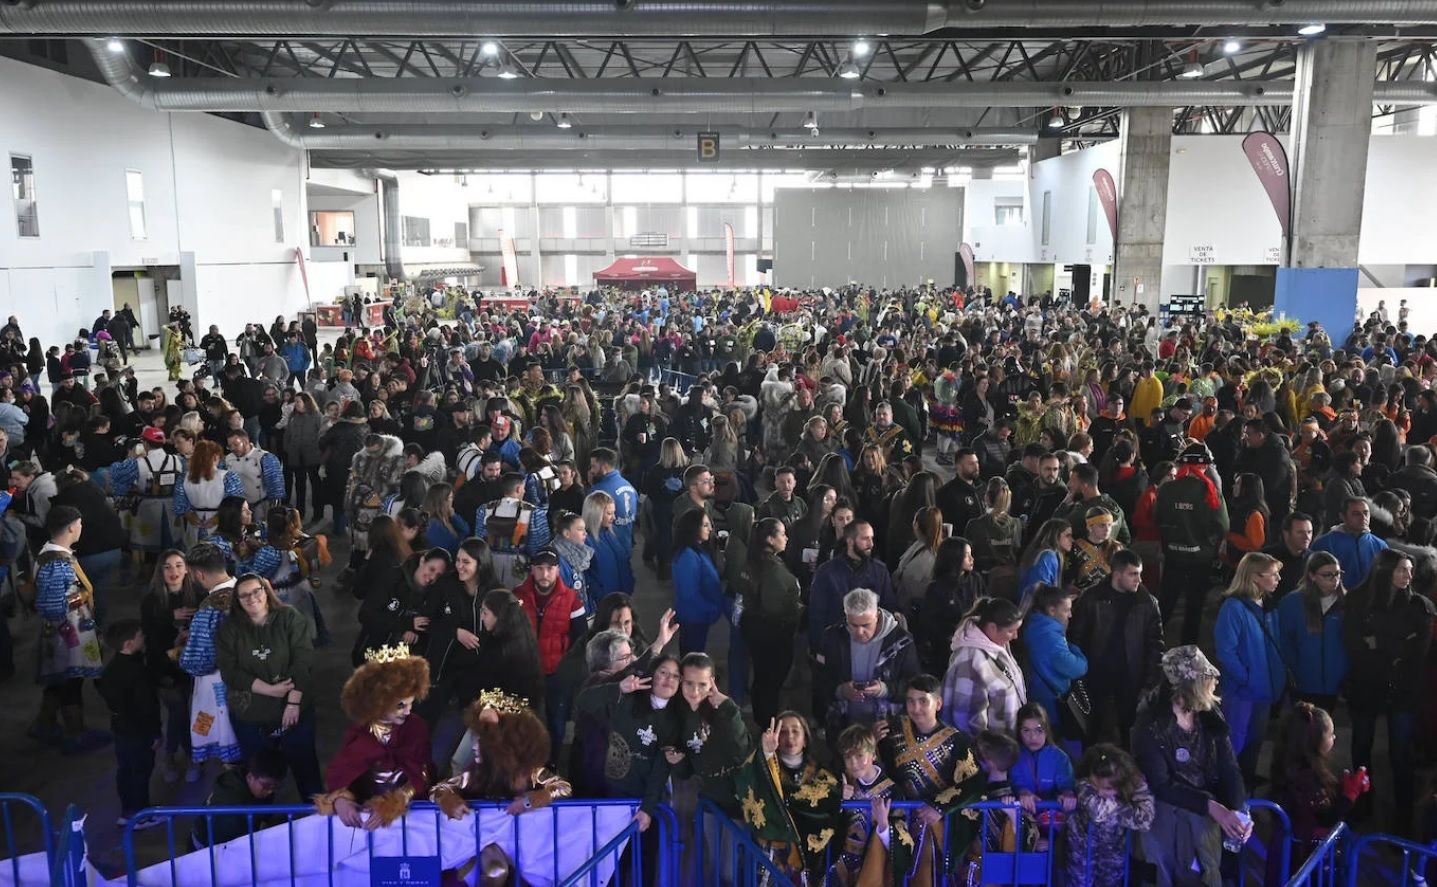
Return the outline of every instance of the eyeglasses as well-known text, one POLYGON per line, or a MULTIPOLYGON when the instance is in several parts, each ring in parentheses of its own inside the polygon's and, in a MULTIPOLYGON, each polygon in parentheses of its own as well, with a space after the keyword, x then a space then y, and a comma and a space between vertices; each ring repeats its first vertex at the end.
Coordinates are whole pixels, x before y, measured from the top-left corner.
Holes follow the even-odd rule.
POLYGON ((1343 571, 1339 570, 1334 571, 1325 571, 1314 574, 1318 577, 1324 579, 1335 579, 1339 578, 1343 575, 1343 571))
POLYGON ((249 592, 238 592, 237 596, 240 601, 247 601, 261 599, 265 597, 265 590, 261 587, 249 592))

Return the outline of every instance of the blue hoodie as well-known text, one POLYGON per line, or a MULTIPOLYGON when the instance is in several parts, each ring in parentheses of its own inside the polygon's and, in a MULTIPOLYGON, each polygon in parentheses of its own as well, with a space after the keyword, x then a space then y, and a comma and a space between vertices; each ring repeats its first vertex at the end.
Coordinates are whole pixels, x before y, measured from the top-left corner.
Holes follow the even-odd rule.
POLYGON ((596 552, 586 573, 590 596, 596 602, 611 593, 618 592, 629 594, 634 593, 635 579, 630 563, 631 548, 625 546, 622 539, 612 530, 605 530, 596 535, 589 535, 585 542, 596 552))
POLYGON ((723 611, 724 596, 719 575, 711 557, 697 549, 691 547, 683 550, 672 562, 672 579, 675 592, 674 606, 679 623, 685 625, 710 625, 718 621, 723 611))
POLYGON ((1039 800, 1053 801, 1060 792, 1073 792, 1075 787, 1075 776, 1071 759, 1065 751, 1050 742, 1035 753, 1020 744, 1019 758, 1009 774, 1012 788, 1016 791, 1026 791, 1038 796, 1039 800))
POLYGON ((1304 596, 1300 590, 1284 595, 1276 610, 1276 634, 1283 659, 1292 666, 1298 691, 1305 694, 1338 695, 1348 672, 1349 662, 1343 639, 1344 607, 1341 599, 1322 616, 1321 632, 1313 633, 1308 630, 1304 596))
POLYGON ((1059 724, 1058 699, 1067 692, 1074 680, 1085 675, 1088 670, 1088 661, 1082 651, 1067 640, 1064 627, 1056 620, 1044 613, 1035 611, 1028 615, 1023 630, 1028 662, 1028 671, 1032 678, 1027 681, 1028 701, 1042 705, 1047 712, 1051 725, 1059 724))
POLYGON ((1219 694, 1224 698, 1254 702, 1273 702, 1280 698, 1285 682, 1285 671, 1277 646, 1272 614, 1265 614, 1256 602, 1230 596, 1221 604, 1214 630, 1216 664, 1220 670, 1219 694))

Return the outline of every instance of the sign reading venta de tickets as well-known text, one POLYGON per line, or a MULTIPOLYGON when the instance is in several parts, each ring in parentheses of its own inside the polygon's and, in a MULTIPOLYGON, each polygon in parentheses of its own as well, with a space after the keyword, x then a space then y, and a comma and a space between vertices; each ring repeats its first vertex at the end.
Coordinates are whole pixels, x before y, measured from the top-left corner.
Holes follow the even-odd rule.
POLYGON ((1270 200, 1279 221, 1284 239, 1290 238, 1291 216, 1291 191, 1288 156, 1282 145, 1275 136, 1266 132, 1256 132, 1248 135, 1242 142, 1242 148, 1270 200))

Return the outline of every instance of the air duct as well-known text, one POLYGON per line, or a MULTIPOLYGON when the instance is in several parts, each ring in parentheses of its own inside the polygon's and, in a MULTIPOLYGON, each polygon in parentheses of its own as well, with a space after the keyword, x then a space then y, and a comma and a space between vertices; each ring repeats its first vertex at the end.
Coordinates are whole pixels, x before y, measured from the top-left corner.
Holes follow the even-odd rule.
POLYGON ((399 183, 396 175, 376 169, 362 169, 363 174, 376 179, 381 191, 382 235, 383 259, 387 276, 394 280, 405 280, 406 276, 401 254, 402 239, 401 234, 402 219, 399 204, 399 183))
MULTIPOLYGON (((693 127, 648 128, 640 127, 604 127, 561 129, 537 126, 327 126, 320 131, 305 127, 281 112, 262 112, 264 123, 285 145, 308 150, 451 150, 496 151, 565 149, 617 151, 694 152, 698 130, 693 127)), ((925 128, 824 128, 818 138, 807 130, 718 130, 724 149, 825 146, 934 146, 981 145, 1006 146, 1036 144, 1037 131, 936 126, 925 128)))
POLYGON ((550 169, 571 171, 604 170, 694 170, 721 171, 854 169, 869 172, 876 169, 919 169, 923 167, 1010 166, 1019 163, 1019 152, 1012 148, 800 148, 743 149, 723 152, 717 162, 699 161, 695 152, 603 151, 565 150, 475 152, 471 151, 387 150, 381 148, 362 151, 323 151, 310 154, 310 164, 317 168, 420 170, 444 169, 478 171, 550 169))
POLYGON ((1077 32, 1107 29, 1246 25, 1256 27, 1379 23, 1391 27, 1437 24, 1437 0, 1205 0, 1184 4, 1169 0, 793 0, 738 2, 734 0, 502 0, 480 3, 462 0, 112 0, 8 0, 0 5, 0 35, 109 35, 113 34, 256 37, 452 37, 536 35, 552 36, 743 37, 877 34, 911 36, 951 27, 970 32, 991 29, 1053 28, 1077 32))

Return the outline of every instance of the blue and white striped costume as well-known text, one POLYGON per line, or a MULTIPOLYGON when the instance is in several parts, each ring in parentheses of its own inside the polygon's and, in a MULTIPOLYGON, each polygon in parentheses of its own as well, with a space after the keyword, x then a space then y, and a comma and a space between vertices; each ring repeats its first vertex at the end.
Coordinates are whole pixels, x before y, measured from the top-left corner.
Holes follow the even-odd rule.
POLYGON ((235 580, 230 579, 211 590, 194 615, 190 628, 190 633, 178 662, 181 669, 195 678, 191 702, 191 722, 192 762, 199 763, 211 759, 218 759, 228 763, 239 763, 243 756, 229 717, 226 688, 220 676, 216 662, 215 634, 226 618, 234 592, 235 580))
MULTIPOLYGON (((189 513, 195 513, 202 522, 212 521, 222 500, 228 496, 244 497, 244 490, 239 476, 233 472, 217 469, 212 478, 195 482, 185 479, 174 486, 173 509, 176 516, 180 518, 189 513)), ((185 520, 184 531, 186 546, 190 547, 209 538, 215 527, 198 527, 185 520)))

